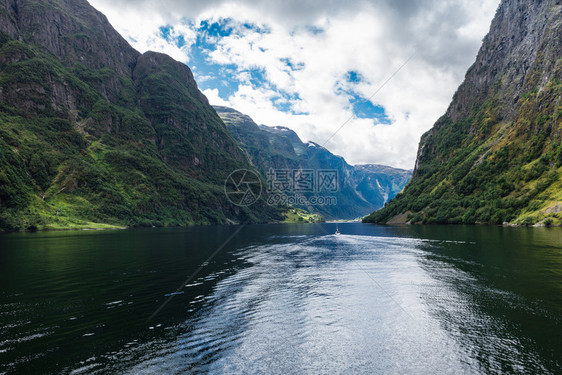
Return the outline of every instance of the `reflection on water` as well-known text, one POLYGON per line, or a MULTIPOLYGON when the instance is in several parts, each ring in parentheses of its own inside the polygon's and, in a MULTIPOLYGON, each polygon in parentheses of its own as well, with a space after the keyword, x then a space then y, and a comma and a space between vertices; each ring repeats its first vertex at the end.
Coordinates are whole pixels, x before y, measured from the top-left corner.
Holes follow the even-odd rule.
POLYGON ((111 373, 226 373, 261 374, 406 373, 558 373, 562 371, 562 230, 557 228, 431 227, 382 227, 359 224, 340 224, 341 236, 333 236, 334 224, 248 226, 192 280, 178 288, 236 228, 218 227, 100 232, 20 234, 0 235, 0 372, 111 373), (152 320, 146 321, 171 294, 174 298, 152 320))

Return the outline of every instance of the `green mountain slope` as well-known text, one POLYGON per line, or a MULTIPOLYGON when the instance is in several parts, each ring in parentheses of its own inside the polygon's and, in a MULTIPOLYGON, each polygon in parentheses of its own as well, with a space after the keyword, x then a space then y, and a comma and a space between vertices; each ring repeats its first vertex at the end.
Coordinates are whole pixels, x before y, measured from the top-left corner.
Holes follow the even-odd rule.
POLYGON ((557 0, 529 1, 517 0, 504 0, 500 5, 474 65, 468 71, 447 112, 421 140, 413 178, 402 193, 383 209, 365 217, 364 222, 386 223, 400 215, 405 221, 428 223, 472 223, 561 224, 562 212, 562 105, 562 4, 557 0))
MULTIPOLYGON (((336 204, 305 204, 296 206, 312 213, 319 214, 328 219, 355 219, 383 206, 386 201, 400 191, 411 177, 411 171, 376 165, 367 165, 351 166, 341 157, 333 154, 323 147, 312 142, 303 143, 295 132, 285 127, 273 127, 262 125, 258 126, 251 118, 231 108, 215 106, 216 111, 224 121, 229 130, 245 152, 253 165, 266 177, 270 169, 279 170, 332 170, 337 171, 338 181, 338 190, 327 194, 336 198, 336 204)), ((307 199, 307 203, 311 202, 311 197, 325 196, 326 193, 302 193, 307 199)))
POLYGON ((233 170, 252 167, 222 121, 198 89, 189 68, 165 55, 151 52, 140 55, 110 26, 105 17, 83 0, 2 0, 0 7, 0 229, 99 227, 121 225, 184 225, 194 223, 240 222, 248 218, 255 222, 282 220, 281 208, 267 206, 264 201, 243 208, 230 204, 224 193, 224 181, 233 170))

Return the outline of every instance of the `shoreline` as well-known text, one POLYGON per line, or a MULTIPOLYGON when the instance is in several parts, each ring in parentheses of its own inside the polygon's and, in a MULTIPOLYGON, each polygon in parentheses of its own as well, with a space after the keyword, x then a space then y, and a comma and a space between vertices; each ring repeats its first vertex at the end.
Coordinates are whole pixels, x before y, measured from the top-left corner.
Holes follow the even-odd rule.
POLYGON ((434 224, 411 223, 384 223, 384 224, 368 222, 360 222, 366 224, 384 226, 480 226, 499 227, 528 228, 558 228, 562 227, 562 224, 552 225, 547 225, 538 223, 533 225, 517 224, 506 223, 500 224, 477 223, 471 224, 456 224, 446 223, 440 224, 432 223, 434 224))
MULTIPOLYGON (((398 227, 407 226, 480 226, 522 228, 562 228, 562 225, 548 225, 540 224, 528 225, 503 223, 505 224, 489 224, 485 223, 465 224, 434 224, 390 223, 383 224, 373 223, 365 223, 359 220, 332 220, 321 222, 297 222, 291 223, 281 222, 259 223, 253 223, 251 224, 266 225, 295 224, 301 225, 312 224, 346 224, 357 223, 380 226, 394 226, 398 227)), ((32 230, 18 230, 14 231, 4 230, 0 230, 0 234, 19 233, 55 232, 72 231, 101 231, 116 230, 139 229, 170 228, 185 228, 197 226, 211 226, 215 225, 222 226, 234 226, 241 225, 241 223, 226 223, 224 224, 192 224, 181 226, 154 226, 150 227, 136 226, 113 226, 109 227, 63 228, 51 228, 32 230)))

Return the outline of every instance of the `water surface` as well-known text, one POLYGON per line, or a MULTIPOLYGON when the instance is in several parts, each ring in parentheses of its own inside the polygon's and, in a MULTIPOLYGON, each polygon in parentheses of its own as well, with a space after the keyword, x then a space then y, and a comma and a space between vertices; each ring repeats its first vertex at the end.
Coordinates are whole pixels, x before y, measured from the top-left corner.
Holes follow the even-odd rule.
POLYGON ((562 228, 522 228, 442 226, 383 227, 356 223, 339 225, 342 235, 334 236, 335 224, 246 226, 211 261, 207 259, 238 227, 225 227, 79 232, 19 233, 0 235, 0 373, 131 373, 347 374, 510 373, 562 373, 562 228))

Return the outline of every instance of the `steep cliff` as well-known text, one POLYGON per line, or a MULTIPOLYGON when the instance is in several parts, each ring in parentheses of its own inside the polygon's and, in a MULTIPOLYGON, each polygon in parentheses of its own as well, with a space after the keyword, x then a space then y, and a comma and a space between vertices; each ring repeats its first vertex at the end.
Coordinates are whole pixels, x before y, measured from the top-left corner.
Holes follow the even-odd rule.
POLYGON ((150 52, 140 55, 111 26, 105 17, 83 0, 0 0, 0 202, 0 229, 87 227, 109 225, 179 225, 193 223, 217 223, 250 219, 259 222, 282 219, 278 208, 268 206, 262 201, 245 208, 232 205, 224 194, 224 181, 233 170, 250 167, 248 160, 221 120, 198 89, 189 68, 165 55, 150 52))
POLYGON ((521 0, 503 0, 500 5, 493 22, 474 63, 467 73, 464 81, 456 93, 447 111, 421 139, 413 178, 404 191, 383 209, 365 218, 366 222, 384 223, 401 214, 408 213, 407 221, 430 223, 483 223, 560 224, 562 207, 562 108, 560 100, 562 93, 562 4, 560 0, 525 1, 521 0))

